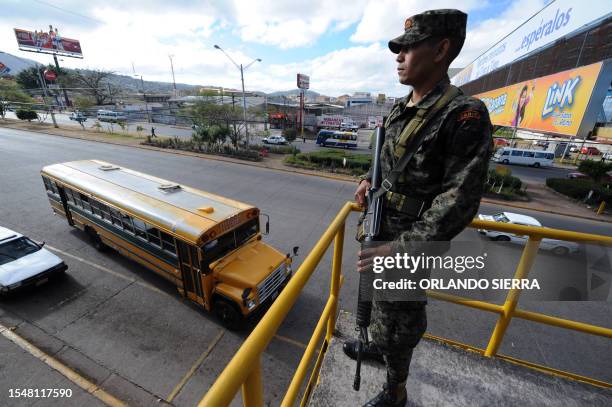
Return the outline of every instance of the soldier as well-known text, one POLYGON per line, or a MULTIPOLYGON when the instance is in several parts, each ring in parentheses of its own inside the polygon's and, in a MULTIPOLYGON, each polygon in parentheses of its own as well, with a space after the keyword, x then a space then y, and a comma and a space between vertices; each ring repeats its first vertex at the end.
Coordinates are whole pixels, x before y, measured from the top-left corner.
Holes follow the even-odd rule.
MULTIPOLYGON (((397 55, 399 83, 412 86, 411 94, 395 103, 385 123, 386 137, 381 154, 381 171, 383 179, 390 177, 391 171, 409 149, 416 150, 386 195, 380 234, 377 240, 392 242, 379 248, 360 251, 357 267, 360 272, 366 270, 372 261, 372 257, 400 252, 412 253, 411 242, 434 241, 450 241, 469 224, 477 212, 488 168, 488 161, 492 150, 491 125, 487 109, 480 100, 464 95, 459 89, 451 85, 447 73, 450 64, 460 52, 465 38, 467 15, 459 10, 429 10, 405 20, 404 34, 388 42, 390 50, 397 55), (406 142, 417 134, 423 138, 419 145, 409 147, 406 142), (423 121, 423 125, 415 131, 414 122, 423 121)), ((385 362, 387 370, 386 384, 381 392, 365 406, 403 406, 407 403, 406 382, 413 350, 426 330, 426 301, 373 301, 371 333, 373 340, 362 354, 364 359, 385 362)), ((364 206, 366 192, 370 185, 370 175, 366 174, 361 180, 355 194, 356 201, 364 206)), ((344 344, 344 351, 350 358, 357 358, 357 341, 349 341, 344 344)))

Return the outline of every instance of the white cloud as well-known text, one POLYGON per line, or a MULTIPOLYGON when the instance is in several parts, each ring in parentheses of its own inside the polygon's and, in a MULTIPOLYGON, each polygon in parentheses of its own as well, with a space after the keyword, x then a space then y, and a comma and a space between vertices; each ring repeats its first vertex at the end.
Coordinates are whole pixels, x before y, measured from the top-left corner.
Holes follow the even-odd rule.
POLYGON ((240 29, 241 40, 270 45, 275 45, 282 49, 311 45, 322 35, 332 27, 337 30, 345 29, 360 20, 366 0, 351 1, 349 5, 345 0, 318 0, 314 1, 302 0, 287 2, 278 1, 262 3, 250 0, 235 0, 235 20, 240 29))

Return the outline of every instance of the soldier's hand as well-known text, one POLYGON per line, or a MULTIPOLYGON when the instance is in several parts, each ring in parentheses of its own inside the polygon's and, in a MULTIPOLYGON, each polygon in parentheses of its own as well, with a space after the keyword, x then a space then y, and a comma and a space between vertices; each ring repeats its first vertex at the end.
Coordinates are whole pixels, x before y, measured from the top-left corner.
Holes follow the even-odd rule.
POLYGON ((371 186, 371 183, 367 180, 363 179, 359 184, 357 188, 354 196, 357 203, 362 206, 365 206, 366 202, 366 197, 365 197, 367 192, 371 186))
POLYGON ((392 249, 390 244, 385 244, 373 248, 363 249, 358 252, 357 271, 361 273, 362 272, 370 271, 372 267, 374 257, 383 256, 387 256, 392 253, 392 249))

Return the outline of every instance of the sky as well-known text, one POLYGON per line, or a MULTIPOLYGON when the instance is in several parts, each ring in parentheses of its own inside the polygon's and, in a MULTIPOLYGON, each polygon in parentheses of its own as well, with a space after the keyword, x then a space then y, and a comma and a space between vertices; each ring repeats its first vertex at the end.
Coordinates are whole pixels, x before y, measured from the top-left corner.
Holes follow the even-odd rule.
POLYGON ((126 75, 140 74, 145 80, 172 82, 169 55, 173 55, 176 83, 241 89, 240 72, 223 52, 213 48, 216 43, 238 64, 248 65, 257 57, 263 61, 253 63, 244 72, 245 90, 270 92, 296 89, 296 73, 310 75, 310 89, 332 97, 359 92, 384 93, 389 96, 404 96, 408 89, 397 82, 395 55, 389 51, 387 44, 390 39, 402 34, 405 18, 429 9, 461 7, 468 15, 466 43, 451 67, 464 67, 543 7, 547 0, 465 0, 461 2, 441 0, 225 0, 192 1, 188 0, 106 0, 102 1, 54 0, 0 0, 0 51, 46 63, 52 63, 52 56, 19 51, 13 29, 48 30, 49 23, 58 28, 61 36, 80 40, 84 59, 60 57, 60 65, 78 69, 103 69, 126 75))

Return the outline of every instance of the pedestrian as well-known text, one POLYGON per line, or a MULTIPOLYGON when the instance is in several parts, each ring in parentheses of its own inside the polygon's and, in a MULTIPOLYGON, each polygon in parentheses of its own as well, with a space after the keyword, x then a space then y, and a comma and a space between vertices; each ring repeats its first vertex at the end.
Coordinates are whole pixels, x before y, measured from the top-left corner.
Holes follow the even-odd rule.
POLYGON ((151 136, 152 138, 156 138, 157 137, 155 133, 155 129, 152 125, 151 130, 151 136))
MULTIPOLYGON (((397 100, 384 124, 386 136, 380 157, 382 179, 388 181, 379 235, 376 240, 390 242, 375 249, 360 250, 357 265, 358 272, 366 270, 373 257, 401 252, 416 255, 417 242, 450 241, 471 222, 479 206, 493 145, 491 134, 492 127, 487 109, 480 100, 464 95, 459 89, 451 85, 447 73, 450 64, 460 52, 465 39, 467 15, 459 10, 444 9, 427 11, 404 20, 404 33, 387 44, 396 57, 399 83, 413 87, 408 96, 397 100), (393 167, 404 156, 410 157, 401 169, 393 167), (418 135, 418 142, 406 143, 418 135)), ((371 341, 362 352, 363 359, 384 362, 386 366, 386 382, 381 392, 364 405, 370 407, 405 406, 409 395, 405 388, 413 351, 427 328, 426 301, 390 301, 374 300, 372 306, 371 341)), ((362 176, 354 197, 359 204, 364 205, 366 191, 370 188, 371 172, 362 176)), ((357 358, 358 341, 346 341, 344 351, 350 358, 357 358)), ((358 240, 363 240, 362 215, 357 236, 358 240)))
POLYGON ((306 139, 304 135, 303 138, 303 143, 306 143, 306 139))

